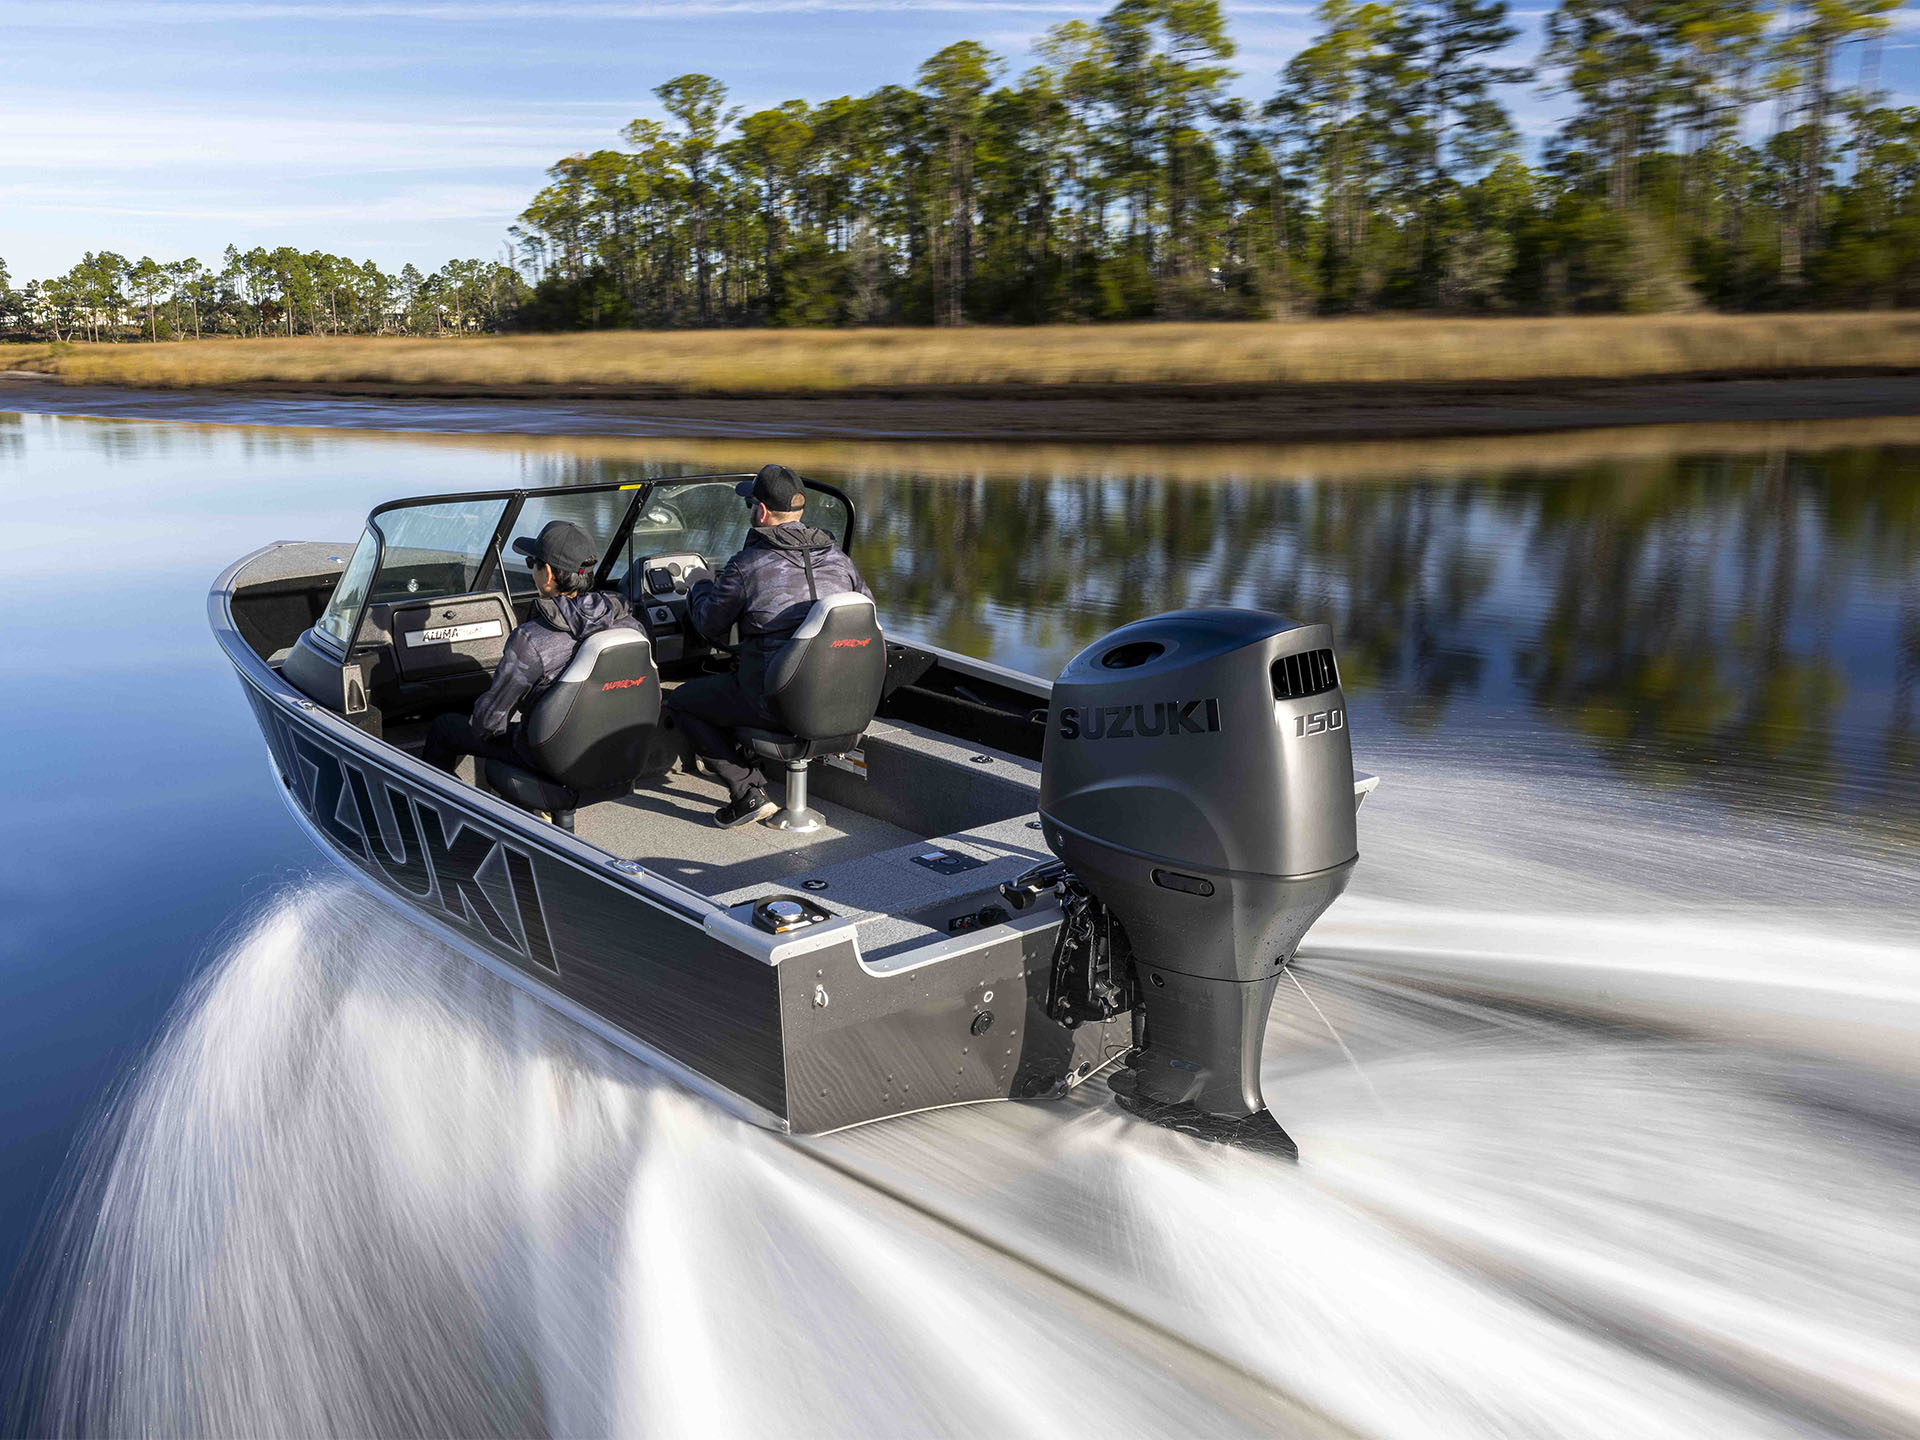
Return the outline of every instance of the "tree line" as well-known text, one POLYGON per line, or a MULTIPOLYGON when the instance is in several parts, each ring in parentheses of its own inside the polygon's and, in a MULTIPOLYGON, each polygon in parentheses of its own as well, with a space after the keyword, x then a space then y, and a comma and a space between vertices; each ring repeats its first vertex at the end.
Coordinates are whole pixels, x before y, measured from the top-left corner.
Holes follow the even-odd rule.
POLYGON ((1234 47, 1217 0, 1118 0, 1103 17, 1049 29, 1023 74, 974 41, 949 44, 919 67, 914 85, 745 112, 713 76, 685 74, 655 88, 666 118, 631 121, 620 147, 562 158, 510 232, 512 262, 455 261, 430 276, 291 249, 227 251, 223 270, 92 253, 63 277, 0 293, 16 327, 62 336, 442 333, 504 328, 1007 323, 1358 313, 1387 309, 1535 313, 1920 305, 1920 108, 1889 106, 1877 83, 1879 43, 1900 0, 1559 0, 1532 65, 1508 64, 1516 34, 1505 0, 1321 0, 1316 32, 1260 103, 1230 93, 1234 47), (1567 118, 1530 162, 1502 96, 1524 82, 1560 96, 1567 118))
POLYGON ((620 147, 562 159, 511 233, 536 288, 523 315, 536 326, 1020 322, 1361 312, 1385 308, 1532 312, 1920 304, 1920 109, 1888 107, 1876 89, 1877 45, 1897 0, 1560 0, 1533 66, 1507 64, 1516 34, 1504 0, 1322 0, 1315 34, 1261 104, 1231 94, 1233 44, 1216 0, 1120 0, 1101 19, 1052 28, 1021 75, 977 42, 950 44, 919 66, 917 85, 742 113, 716 78, 686 74, 655 89, 668 118, 632 122, 620 147), (1561 96, 1568 118, 1529 164, 1502 95, 1527 81, 1561 96))
POLYGON ((12 289, 5 260, 0 259, 0 331, 56 341, 199 338, 206 336, 456 334, 500 329, 512 319, 529 288, 517 269, 501 261, 455 260, 428 274, 409 263, 390 274, 372 262, 285 247, 245 251, 229 245, 217 271, 192 258, 163 264, 145 256, 134 262, 112 251, 89 252, 66 273, 12 289))

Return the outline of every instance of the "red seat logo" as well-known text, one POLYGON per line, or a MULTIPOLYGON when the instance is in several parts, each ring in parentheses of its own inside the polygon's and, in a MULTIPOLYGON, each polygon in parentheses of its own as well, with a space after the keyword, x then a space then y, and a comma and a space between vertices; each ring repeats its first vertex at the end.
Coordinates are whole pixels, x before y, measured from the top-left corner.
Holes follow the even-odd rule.
POLYGON ((611 690, 631 688, 642 685, 647 682, 644 676, 638 678, 614 680, 604 683, 602 687, 603 692, 611 690))
POLYGON ((830 644, 830 648, 845 648, 864 647, 870 644, 871 637, 866 638, 833 640, 830 644))

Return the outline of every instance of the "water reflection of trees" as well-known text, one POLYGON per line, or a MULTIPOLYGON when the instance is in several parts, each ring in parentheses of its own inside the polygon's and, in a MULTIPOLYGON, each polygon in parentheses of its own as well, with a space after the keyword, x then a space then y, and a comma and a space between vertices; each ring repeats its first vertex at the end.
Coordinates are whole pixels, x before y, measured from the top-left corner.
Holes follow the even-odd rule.
POLYGON ((1586 736, 1621 764, 1770 785, 1776 771, 1819 782, 1887 763, 1913 775, 1920 624, 1920 452, 1875 450, 1730 459, 1670 457, 1440 483, 1174 482, 1127 474, 924 482, 889 472, 843 477, 862 508, 860 559, 893 612, 934 643, 1050 668, 1119 622, 1158 610, 1219 602, 1252 605, 1334 625, 1349 690, 1374 693, 1403 724, 1436 724, 1455 704, 1529 706, 1586 736))
POLYGON ((1055 667, 1080 648, 1124 621, 1161 610, 1222 603, 1256 606, 1335 625, 1349 682, 1359 689, 1381 688, 1413 721, 1438 712, 1452 692, 1475 684, 1484 660, 1465 614, 1489 583, 1492 560, 1471 541, 1469 499, 1454 486, 1332 487, 1264 482, 1166 483, 1151 477, 1120 475, 920 483, 904 475, 847 476, 862 514, 861 564, 893 610, 933 643, 976 654, 1006 649, 1011 620, 1017 652, 1031 663, 1055 667))
MULTIPOLYGON (((1805 454, 1637 457, 1424 482, 1223 476, 1203 482, 1108 468, 1062 473, 1057 452, 1027 475, 926 479, 900 468, 820 475, 849 489, 861 511, 857 555, 881 596, 888 624, 948 647, 1048 672, 1107 629, 1143 614, 1197 604, 1251 605, 1333 625, 1349 691, 1370 695, 1403 725, 1432 726, 1468 707, 1542 714, 1636 771, 1722 776, 1752 793, 1777 793, 1782 774, 1804 790, 1882 769, 1893 779, 1889 807, 1920 801, 1920 450, 1878 446, 1805 454)), ((637 481, 714 469, 712 462, 606 453, 583 444, 467 438, 438 441, 447 460, 400 466, 394 492, 637 481)), ((365 435, 246 427, 150 426, 67 420, 109 459, 199 457, 312 469, 364 463, 365 435)), ((20 438, 17 418, 0 421, 0 452, 20 438)))
POLYGON ((1916 642, 1912 605, 1888 629, 1875 622, 1902 590, 1913 591, 1920 515, 1920 467, 1912 453, 1880 451, 1733 460, 1689 459, 1598 467, 1544 480, 1512 476, 1501 485, 1504 504, 1532 522, 1531 566, 1551 587, 1536 632, 1515 654, 1534 703, 1636 766, 1712 767, 1730 780, 1765 785, 1781 771, 1819 783, 1896 760, 1913 746, 1912 669, 1897 658, 1916 642), (1882 732, 1871 734, 1867 714, 1885 705, 1882 732))

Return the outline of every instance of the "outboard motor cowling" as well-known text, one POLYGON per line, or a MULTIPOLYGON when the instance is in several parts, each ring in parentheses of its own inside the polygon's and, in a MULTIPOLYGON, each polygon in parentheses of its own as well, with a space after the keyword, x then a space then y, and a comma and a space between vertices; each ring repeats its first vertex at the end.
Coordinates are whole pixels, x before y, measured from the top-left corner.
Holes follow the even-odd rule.
POLYGON ((1134 1009, 1137 1050, 1112 1087, 1141 1110, 1174 1109, 1231 1122, 1265 1116, 1259 1072, 1263 1033, 1277 984, 1306 930, 1344 889, 1357 858, 1352 756, 1330 630, 1255 610, 1211 609, 1168 613, 1124 626, 1085 649, 1064 668, 1054 686, 1043 756, 1040 813, 1046 841, 1095 903, 1117 947, 1107 966, 1117 975, 1131 963, 1123 988, 1134 1009))

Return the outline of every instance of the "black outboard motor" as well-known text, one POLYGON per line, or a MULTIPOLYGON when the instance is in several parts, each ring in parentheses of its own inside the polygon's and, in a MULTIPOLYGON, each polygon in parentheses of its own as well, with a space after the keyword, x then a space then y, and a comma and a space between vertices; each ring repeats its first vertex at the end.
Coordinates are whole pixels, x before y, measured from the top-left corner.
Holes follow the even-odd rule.
POLYGON ((1070 873, 1058 887, 1066 911, 1048 1004, 1067 1025, 1133 1008, 1136 1052, 1110 1083, 1128 1109, 1199 1134, 1293 1153, 1292 1142, 1266 1112, 1259 1075, 1263 1035, 1276 987, 1306 930, 1345 888, 1358 856, 1351 748, 1329 629, 1253 610, 1213 609, 1167 613, 1122 627, 1075 656, 1055 682, 1043 757, 1040 811, 1046 841, 1070 873))

